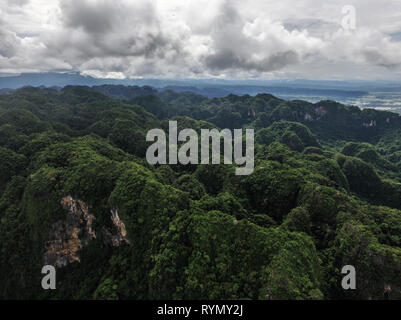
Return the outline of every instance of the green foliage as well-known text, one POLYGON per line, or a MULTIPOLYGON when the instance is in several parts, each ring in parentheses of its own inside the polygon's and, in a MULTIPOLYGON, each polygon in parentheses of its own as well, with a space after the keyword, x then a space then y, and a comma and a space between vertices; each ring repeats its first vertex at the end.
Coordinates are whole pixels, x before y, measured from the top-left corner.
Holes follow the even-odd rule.
POLYGON ((14 152, 6 148, 0 147, 0 156, 1 160, 0 165, 0 191, 2 191, 13 176, 20 175, 24 173, 25 166, 27 165, 27 161, 26 157, 20 154, 14 152))
POLYGON ((367 227, 355 222, 350 222, 345 224, 339 229, 336 240, 338 244, 336 255, 338 260, 338 267, 348 264, 353 265, 358 271, 357 283, 358 291, 342 293, 349 298, 368 299, 382 294, 384 286, 389 283, 392 283, 393 287, 400 287, 400 282, 398 278, 395 274, 399 274, 401 266, 401 252, 400 248, 393 248, 379 244, 375 236, 369 231, 367 227))
MULTIPOLYGON (((103 86, 94 88, 69 86, 62 89, 23 88, 0 98, 0 299, 382 299, 384 286, 392 286, 391 298, 400 298, 401 246, 401 117, 391 113, 348 107, 332 101, 322 101, 315 104, 299 101, 284 101, 267 94, 236 96, 210 99, 190 93, 179 93, 168 90, 159 92, 148 87, 103 86), (255 171, 250 176, 236 176, 233 165, 150 166, 144 157, 147 146, 145 139, 148 130, 154 128, 168 129, 168 120, 177 120, 179 129, 256 128, 255 171), (85 202, 94 218, 93 227, 97 237, 78 248, 79 260, 57 269, 57 291, 43 292, 40 285, 43 254, 49 240, 49 233, 53 225, 68 218, 59 201, 67 195, 85 202), (357 268, 357 290, 345 291, 341 288, 341 267, 350 264, 357 268), (119 230, 110 217, 116 211, 127 233, 117 247, 110 239, 119 230)), ((78 237, 82 237, 86 231, 78 229, 78 237)), ((70 241, 60 234, 61 243, 70 241)))
POLYGON ((119 148, 129 153, 143 158, 146 154, 146 138, 144 134, 140 129, 136 129, 135 123, 129 120, 116 120, 114 125, 109 136, 110 141, 119 148))
POLYGON ((41 121, 33 114, 27 110, 10 110, 0 114, 0 126, 5 125, 5 124, 10 125, 15 128, 17 132, 28 135, 34 133, 39 133, 48 130, 51 126, 47 123, 41 121))
POLYGON ((201 199, 200 205, 203 210, 208 211, 220 211, 224 213, 229 214, 233 216, 239 220, 245 218, 249 218, 249 214, 243 207, 241 203, 230 193, 225 192, 221 193, 215 197, 212 197, 207 195, 201 199))
POLYGON ((118 300, 118 296, 117 292, 118 286, 115 282, 114 284, 113 279, 107 278, 96 288, 96 290, 94 293, 93 298, 96 300, 118 300))
POLYGON ((287 289, 292 291, 292 298, 312 298, 308 294, 314 290, 319 298, 319 283, 316 277, 319 273, 320 265, 312 242, 305 237, 298 234, 287 233, 276 229, 264 229, 244 220, 238 221, 233 218, 218 211, 193 212, 189 215, 183 215, 172 224, 169 232, 166 236, 168 240, 166 248, 155 258, 157 262, 151 274, 153 292, 162 293, 162 297, 168 297, 167 292, 175 287, 174 297, 182 297, 188 299, 219 299, 226 298, 255 299, 259 298, 267 299, 273 294, 275 299, 287 299, 286 293, 287 289), (275 265, 276 260, 281 260, 292 275, 287 283, 282 283, 274 279, 275 265), (188 242, 190 250, 182 248, 184 240, 188 242), (298 268, 303 262, 307 264, 300 273, 298 268), (173 270, 172 266, 178 264, 179 268, 173 270), (307 270, 309 266, 313 266, 313 271, 307 270), (302 246, 303 254, 298 251, 302 246), (287 243, 295 243, 289 247, 287 243), (177 251, 176 246, 183 249, 177 251), (284 252, 289 254, 284 256, 284 252))
POLYGON ((356 192, 360 193, 369 197, 373 197, 377 191, 377 186, 379 186, 381 182, 380 178, 376 172, 373 166, 366 163, 356 158, 347 158, 343 164, 342 169, 349 182, 350 188, 356 192))
POLYGON ((205 188, 206 192, 212 195, 216 195, 221 192, 222 192, 228 180, 230 175, 234 173, 234 170, 225 165, 199 165, 194 174, 197 180, 201 182, 205 188))
POLYGON ((268 145, 275 141, 281 142, 285 144, 293 150, 299 152, 303 151, 305 147, 320 147, 316 139, 308 128, 302 124, 290 122, 277 122, 268 128, 258 131, 256 138, 256 142, 263 144, 268 145))
POLYGON ((296 232, 303 232, 307 234, 311 234, 311 223, 310 216, 309 212, 305 208, 300 206, 293 209, 287 216, 283 222, 282 226, 291 231, 296 232))
POLYGON ((206 194, 205 189, 202 184, 191 175, 187 174, 185 174, 181 176, 174 182, 173 186, 176 188, 188 193, 190 198, 194 200, 198 200, 204 195, 206 194))
POLYGON ((276 222, 281 222, 285 215, 289 213, 296 205, 299 192, 303 182, 303 178, 299 171, 295 170, 287 165, 283 165, 276 162, 266 161, 260 164, 255 170, 253 174, 244 178, 240 185, 240 189, 245 193, 251 210, 257 213, 262 213, 272 217, 276 222))
POLYGON ((155 176, 157 177, 158 181, 164 184, 169 184, 169 185, 173 184, 177 177, 177 175, 169 165, 160 165, 155 171, 155 176))

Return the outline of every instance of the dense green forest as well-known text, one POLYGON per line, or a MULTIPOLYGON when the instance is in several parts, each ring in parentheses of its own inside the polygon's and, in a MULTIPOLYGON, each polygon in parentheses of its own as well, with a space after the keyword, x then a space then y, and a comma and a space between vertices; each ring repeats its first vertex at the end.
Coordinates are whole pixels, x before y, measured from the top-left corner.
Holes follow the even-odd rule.
POLYGON ((102 86, 93 88, 68 86, 62 89, 24 88, 0 96, 0 282, 0 299, 382 299, 385 286, 391 288, 390 298, 401 300, 401 118, 398 114, 346 106, 332 101, 323 101, 314 104, 303 101, 285 101, 268 94, 236 96, 209 99, 192 93, 167 91, 159 92, 149 87, 102 86), (147 147, 146 132, 154 128, 168 128, 168 120, 177 120, 179 128, 255 129, 255 171, 250 176, 235 176, 233 165, 149 165, 145 158, 147 147), (41 286, 41 269, 46 263, 57 266, 57 290, 44 291, 41 286), (341 268, 346 265, 354 265, 357 272, 357 290, 343 290, 341 268))

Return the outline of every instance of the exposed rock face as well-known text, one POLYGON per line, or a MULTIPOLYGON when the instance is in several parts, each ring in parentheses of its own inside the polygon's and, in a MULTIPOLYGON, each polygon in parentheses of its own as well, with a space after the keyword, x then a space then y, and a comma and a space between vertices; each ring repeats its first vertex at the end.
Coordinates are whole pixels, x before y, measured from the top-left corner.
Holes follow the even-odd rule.
MULTIPOLYGON (((47 265, 52 265, 59 268, 63 267, 75 261, 80 262, 78 251, 93 239, 97 239, 93 226, 94 216, 89 213, 89 206, 82 201, 74 199, 70 195, 61 199, 61 204, 67 212, 66 220, 62 220, 58 221, 51 226, 49 234, 49 240, 46 245, 44 256, 44 263, 47 265)), ((104 228, 104 234, 107 243, 117 247, 124 243, 129 245, 129 240, 126 238, 127 234, 125 226, 118 213, 118 209, 111 209, 111 219, 113 223, 113 231, 104 228)))
POLYGON ((328 112, 324 107, 320 106, 321 107, 315 108, 315 112, 317 116, 318 115, 320 117, 324 117, 328 112))
POLYGON ((363 126, 366 127, 376 127, 377 123, 376 124, 376 120, 371 120, 371 122, 369 123, 363 123, 363 126))
POLYGON ((126 237, 127 234, 125 226, 123 222, 120 218, 118 214, 118 209, 112 209, 111 212, 111 219, 116 229, 115 234, 113 234, 109 231, 106 230, 105 233, 107 237, 110 241, 113 246, 117 247, 124 243, 126 244, 130 244, 128 239, 126 237))
POLYGON ((45 263, 57 267, 62 267, 74 261, 80 261, 78 254, 78 251, 91 240, 96 238, 96 235, 93 229, 93 222, 95 218, 93 215, 89 214, 89 208, 83 201, 74 199, 70 196, 66 196, 61 200, 61 204, 67 212, 66 220, 60 220, 51 226, 49 237, 51 239, 47 242, 44 257, 45 263))

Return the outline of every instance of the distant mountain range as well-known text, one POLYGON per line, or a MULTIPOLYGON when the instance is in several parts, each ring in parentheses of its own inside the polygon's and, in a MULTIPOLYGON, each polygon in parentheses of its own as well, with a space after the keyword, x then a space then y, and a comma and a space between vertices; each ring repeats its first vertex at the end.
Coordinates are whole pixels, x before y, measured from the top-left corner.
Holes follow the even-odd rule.
MULTIPOLYGON (((9 89, 17 89, 25 86, 44 87, 64 87, 68 85, 95 86, 109 85, 132 86, 150 86, 160 91, 169 90, 180 92, 191 92, 205 96, 209 98, 222 97, 232 94, 242 95, 246 94, 253 95, 261 93, 270 93, 283 99, 290 100, 302 99, 314 102, 324 99, 329 99, 362 106, 366 103, 357 102, 374 93, 401 93, 401 86, 398 82, 384 81, 326 81, 304 80, 233 80, 211 79, 118 79, 95 78, 90 76, 84 76, 78 73, 56 73, 26 73, 14 76, 0 76, 0 94, 9 92, 9 89)), ((383 104, 369 97, 369 105, 374 101, 378 107, 383 104)))
POLYGON ((91 86, 107 84, 120 85, 137 85, 142 86, 147 85, 157 88, 161 88, 170 86, 179 87, 196 87, 197 89, 209 87, 218 88, 230 87, 235 88, 247 87, 251 88, 272 87, 299 89, 331 90, 350 91, 380 91, 401 90, 401 84, 389 81, 343 81, 299 80, 233 80, 211 79, 153 79, 149 78, 143 79, 139 78, 123 79, 96 78, 89 76, 85 76, 78 73, 60 73, 50 72, 48 73, 25 73, 13 76, 0 74, 0 89, 14 89, 26 86, 43 86, 47 87, 58 86, 63 87, 67 85, 82 85, 91 86))

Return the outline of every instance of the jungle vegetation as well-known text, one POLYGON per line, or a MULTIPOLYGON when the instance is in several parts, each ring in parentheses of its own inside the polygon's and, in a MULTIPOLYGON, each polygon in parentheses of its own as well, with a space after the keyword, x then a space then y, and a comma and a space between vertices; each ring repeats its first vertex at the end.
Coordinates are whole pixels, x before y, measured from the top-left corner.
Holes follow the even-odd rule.
POLYGON ((68 86, 62 89, 53 89, 26 87, 0 96, 0 299, 382 299, 385 286, 391 286, 391 298, 401 299, 401 117, 393 113, 342 105, 333 101, 323 101, 314 104, 303 101, 285 101, 268 94, 236 96, 209 99, 189 92, 156 91, 149 87, 128 89, 120 86, 84 87, 68 86), (151 166, 146 161, 146 132, 154 128, 166 128, 173 118, 181 128, 255 129, 255 172, 248 176, 236 176, 231 165, 173 165, 151 166), (80 260, 57 269, 57 291, 43 291, 41 286, 43 255, 52 224, 67 216, 59 201, 67 195, 86 202, 95 218, 93 227, 97 236, 79 251, 80 260), (108 244, 102 230, 111 226, 110 210, 115 208, 125 225, 129 242, 116 247, 108 244), (341 268, 351 264, 357 269, 357 289, 345 291, 341 286, 341 268))

